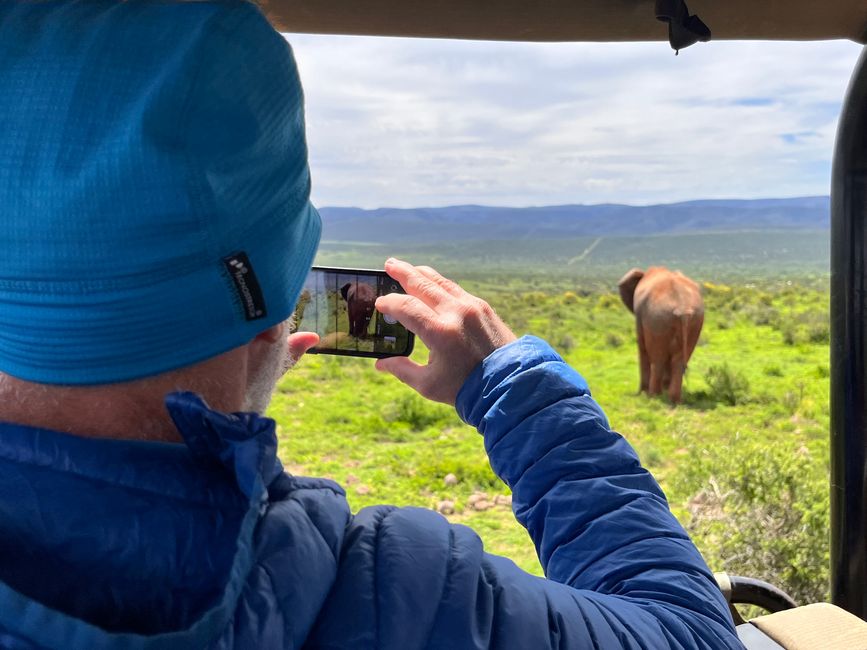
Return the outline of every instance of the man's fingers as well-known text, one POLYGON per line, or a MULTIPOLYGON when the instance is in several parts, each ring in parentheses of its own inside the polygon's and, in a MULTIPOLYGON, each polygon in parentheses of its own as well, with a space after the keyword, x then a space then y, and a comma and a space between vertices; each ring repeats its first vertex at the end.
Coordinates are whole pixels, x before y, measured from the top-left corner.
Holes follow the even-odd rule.
POLYGON ((384 315, 394 318, 422 339, 428 345, 431 337, 435 332, 436 314, 432 309, 419 299, 411 295, 394 293, 378 297, 375 303, 376 309, 384 315))
POLYGON ((418 364, 406 357, 394 357, 378 359, 375 365, 377 370, 390 373, 402 382, 422 394, 424 394, 421 388, 424 382, 424 378, 426 373, 426 367, 418 364))
POLYGON ((419 271, 416 267, 406 262, 389 257, 385 264, 385 270, 390 276, 399 282, 408 294, 417 298, 433 309, 441 302, 449 297, 449 293, 444 290, 439 284, 419 271))
POLYGON ((406 359, 390 359, 376 363, 378 369, 388 371, 429 399, 453 405, 462 385, 475 367, 493 350, 515 340, 515 336, 487 303, 473 296, 429 267, 415 267, 405 262, 391 258, 385 264, 386 272, 404 287, 406 294, 391 294, 377 298, 376 307, 390 321, 393 317, 416 334, 430 351, 428 365, 420 366, 406 359))
POLYGON ((417 266, 416 269, 423 275, 441 287, 446 292, 455 297, 461 297, 466 293, 457 283, 443 276, 430 266, 417 266))

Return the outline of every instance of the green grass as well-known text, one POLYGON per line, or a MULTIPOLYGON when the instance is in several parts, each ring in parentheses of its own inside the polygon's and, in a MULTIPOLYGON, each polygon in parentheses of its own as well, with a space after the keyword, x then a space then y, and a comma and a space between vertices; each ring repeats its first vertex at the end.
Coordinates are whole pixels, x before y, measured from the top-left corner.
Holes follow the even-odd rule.
MULTIPOLYGON (((673 511, 690 530, 712 568, 755 575, 762 572, 769 553, 780 556, 780 566, 763 575, 807 598, 820 598, 828 587, 822 536, 827 529, 827 487, 829 410, 828 277, 818 276, 797 280, 705 284, 706 323, 685 379, 685 403, 674 409, 662 399, 638 395, 637 354, 633 321, 615 293, 616 276, 581 285, 555 274, 485 274, 478 270, 457 278, 491 303, 518 334, 533 333, 549 340, 587 380, 614 427, 636 447, 642 460, 664 486, 673 511), (811 528, 780 533, 792 547, 765 549, 763 539, 740 539, 741 548, 767 550, 745 559, 728 544, 763 505, 778 498, 770 487, 791 483, 789 510, 811 513, 811 528), (782 474, 771 476, 757 493, 754 479, 766 467, 782 474), (795 578, 785 567, 800 563, 795 578), (737 490, 748 495, 739 501, 730 495, 737 490), (788 458, 797 459, 798 467, 789 467, 788 458), (709 493, 719 497, 709 506, 709 493)), ((509 491, 490 470, 479 434, 459 421, 452 408, 424 401, 392 377, 375 372, 371 360, 309 355, 282 381, 269 413, 279 424, 280 456, 292 473, 331 477, 345 486, 352 509, 383 503, 432 507, 445 500, 454 501, 455 511, 448 519, 474 527, 491 552, 507 555, 527 571, 541 573, 532 544, 505 504, 480 512, 469 505, 471 494, 486 492, 490 500, 509 491), (455 485, 445 484, 448 473, 458 478, 455 485)), ((422 362, 427 354, 420 344, 413 356, 422 362)))
POLYGON ((617 278, 631 267, 661 265, 677 268, 691 275, 733 278, 803 278, 810 275, 824 277, 827 273, 830 261, 830 233, 826 230, 807 231, 803 230, 765 231, 705 232, 640 236, 615 236, 549 239, 440 241, 429 243, 360 244, 353 242, 323 241, 316 260, 319 264, 351 267, 355 266, 381 268, 384 260, 391 255, 433 266, 443 272, 464 277, 523 277, 535 280, 557 278, 570 281, 574 284, 587 283, 598 285, 612 277, 617 278))

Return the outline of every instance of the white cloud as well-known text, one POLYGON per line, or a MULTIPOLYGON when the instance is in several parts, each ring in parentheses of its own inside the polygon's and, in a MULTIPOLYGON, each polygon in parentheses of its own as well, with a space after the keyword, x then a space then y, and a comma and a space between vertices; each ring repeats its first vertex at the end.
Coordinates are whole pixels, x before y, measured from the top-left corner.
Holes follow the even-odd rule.
POLYGON ((837 113, 860 47, 848 42, 800 43, 720 42, 694 46, 675 57, 666 44, 536 44, 291 35, 305 88, 315 201, 318 205, 393 206, 410 207, 469 203, 515 205, 612 202, 649 203, 701 198, 791 196, 827 193, 837 113))

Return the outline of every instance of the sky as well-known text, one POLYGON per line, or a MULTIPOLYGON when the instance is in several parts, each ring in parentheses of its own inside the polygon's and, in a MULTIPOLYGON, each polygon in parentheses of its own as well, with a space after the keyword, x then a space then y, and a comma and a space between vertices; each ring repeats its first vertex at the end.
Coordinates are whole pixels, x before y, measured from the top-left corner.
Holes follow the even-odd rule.
POLYGON ((595 44, 577 43, 543 44, 308 35, 290 35, 306 95, 307 132, 316 206, 421 207, 473 204, 507 206, 612 203, 643 205, 706 198, 747 198, 827 195, 835 130, 846 87, 861 48, 850 42, 714 42, 692 46, 676 56, 666 43, 595 44))

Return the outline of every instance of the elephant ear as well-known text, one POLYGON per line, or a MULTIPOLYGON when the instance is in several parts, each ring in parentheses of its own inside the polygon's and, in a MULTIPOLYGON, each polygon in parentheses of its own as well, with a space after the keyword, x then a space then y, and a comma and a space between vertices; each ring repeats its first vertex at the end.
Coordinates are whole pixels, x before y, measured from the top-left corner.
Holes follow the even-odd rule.
POLYGON ((632 312, 634 312, 634 303, 633 305, 634 293, 637 285, 644 275, 644 271, 637 268, 633 268, 622 277, 618 284, 621 298, 626 307, 632 312))
POLYGON ((340 293, 344 300, 348 300, 348 292, 351 286, 351 283, 347 283, 340 288, 340 293))

